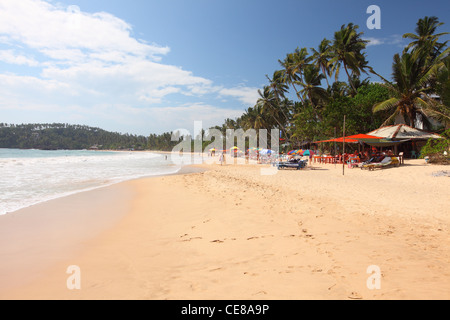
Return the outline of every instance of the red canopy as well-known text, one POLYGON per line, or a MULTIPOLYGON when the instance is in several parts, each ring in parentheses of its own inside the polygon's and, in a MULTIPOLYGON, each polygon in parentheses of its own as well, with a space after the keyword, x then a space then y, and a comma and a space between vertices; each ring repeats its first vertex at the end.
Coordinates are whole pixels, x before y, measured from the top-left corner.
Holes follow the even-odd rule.
POLYGON ((359 134, 355 135, 346 137, 346 141, 348 139, 357 139, 355 140, 362 139, 383 139, 380 137, 374 136, 366 134, 359 134))
MULTIPOLYGON (((331 142, 340 142, 340 143, 344 142, 344 138, 340 137, 342 138, 330 139, 331 140, 318 141, 314 143, 331 142)), ((359 141, 355 139, 353 139, 345 138, 345 142, 348 143, 356 143, 359 141)))
MULTIPOLYGON (((358 140, 356 139, 351 139, 347 137, 345 137, 345 142, 348 143, 358 143, 358 140)), ((340 137, 342 138, 333 139, 329 142, 340 142, 340 143, 344 142, 344 138, 340 137)))
MULTIPOLYGON (((356 143, 361 139, 383 139, 380 137, 364 134, 356 134, 358 135, 354 135, 345 137, 345 142, 350 143, 356 143)), ((342 143, 344 139, 343 137, 339 138, 327 140, 321 141, 314 142, 316 143, 329 142, 340 142, 342 143)))

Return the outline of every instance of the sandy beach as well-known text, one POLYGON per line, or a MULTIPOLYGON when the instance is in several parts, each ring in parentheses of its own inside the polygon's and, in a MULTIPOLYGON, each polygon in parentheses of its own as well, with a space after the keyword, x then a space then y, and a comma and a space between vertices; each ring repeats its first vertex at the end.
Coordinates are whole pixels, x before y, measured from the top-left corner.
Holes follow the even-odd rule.
POLYGON ((342 176, 342 166, 314 164, 313 169, 280 171, 273 175, 261 175, 261 169, 271 169, 266 165, 200 165, 206 171, 136 180, 44 203, 0 218, 0 299, 227 299, 273 300, 326 299, 450 299, 450 228, 449 205, 450 178, 432 176, 436 172, 449 169, 445 166, 426 165, 423 160, 407 160, 403 167, 372 171, 347 169, 342 176), (80 268, 81 290, 67 289, 67 268, 74 265, 80 268), (366 272, 370 266, 378 266, 381 272, 380 289, 368 289, 367 279, 372 275, 366 272))

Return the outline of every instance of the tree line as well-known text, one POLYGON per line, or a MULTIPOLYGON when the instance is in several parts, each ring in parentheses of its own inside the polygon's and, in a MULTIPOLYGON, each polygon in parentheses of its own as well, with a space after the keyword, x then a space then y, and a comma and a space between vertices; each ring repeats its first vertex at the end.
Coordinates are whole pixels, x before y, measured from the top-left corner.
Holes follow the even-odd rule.
POLYGON ((265 75, 269 83, 259 90, 259 98, 256 104, 246 110, 242 116, 236 119, 226 119, 222 125, 214 127, 225 133, 227 129, 264 129, 279 128, 282 132, 282 138, 293 147, 300 147, 306 143, 325 139, 342 133, 344 116, 346 116, 346 130, 348 134, 366 133, 385 125, 403 122, 413 127, 422 126, 426 129, 437 131, 450 127, 450 59, 447 41, 441 42, 441 37, 449 33, 436 32, 443 24, 437 17, 425 17, 417 22, 415 33, 407 33, 402 37, 411 41, 401 53, 394 54, 392 66, 392 79, 389 80, 378 74, 370 65, 365 51, 369 41, 363 39, 363 32, 358 31, 359 27, 350 22, 335 32, 332 39, 323 39, 316 48, 298 48, 279 61, 280 69, 275 71, 272 76, 265 75), (378 82, 370 82, 370 76, 375 76, 378 82))
POLYGON ((56 123, 50 124, 23 124, 19 125, 0 123, 0 148, 7 148, 31 149, 54 150, 60 149, 73 150, 77 150, 88 149, 92 147, 100 149, 112 149, 116 150, 125 149, 143 149, 147 147, 147 137, 116 133, 106 131, 99 128, 95 128, 87 126, 63 124, 56 123))
POLYGON ((181 141, 181 137, 177 140, 172 142, 172 133, 164 133, 159 135, 153 134, 147 137, 141 135, 123 134, 115 132, 110 132, 99 128, 82 125, 73 125, 60 123, 44 124, 23 124, 17 125, 4 123, 0 123, 0 148, 30 149, 53 150, 80 150, 93 148, 100 150, 153 150, 170 151, 181 141))

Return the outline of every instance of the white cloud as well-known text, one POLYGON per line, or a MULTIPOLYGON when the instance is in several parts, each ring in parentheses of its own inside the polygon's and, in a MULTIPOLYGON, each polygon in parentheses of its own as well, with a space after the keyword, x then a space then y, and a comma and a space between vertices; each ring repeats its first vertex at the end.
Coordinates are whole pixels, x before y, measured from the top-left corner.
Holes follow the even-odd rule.
MULTIPOLYGON (((193 76, 191 72, 185 71, 178 67, 158 63, 162 56, 170 52, 169 48, 156 45, 150 45, 131 36, 131 26, 127 23, 110 14, 103 12, 91 14, 81 12, 77 6, 71 6, 66 9, 54 6, 50 3, 39 0, 3 0, 0 4, 0 34, 4 42, 14 43, 18 46, 23 46, 35 52, 37 56, 44 56, 42 76, 47 79, 52 79, 66 83, 75 87, 84 86, 110 94, 114 94, 117 87, 131 88, 130 83, 136 86, 135 95, 140 98, 144 86, 149 87, 148 92, 157 92, 160 99, 162 92, 173 93, 173 89, 165 90, 166 86, 173 86, 198 85, 203 87, 211 82, 207 79, 193 76), (117 82, 111 93, 106 86, 112 82, 117 82)), ((37 61, 31 58, 19 56, 14 58, 16 63, 37 65, 37 61)), ((13 62, 13 57, 11 51, 6 51, 0 57, 9 62, 13 62)))
POLYGON ((187 106, 183 100, 181 106, 161 107, 155 105, 170 104, 165 98, 175 94, 193 97, 202 97, 206 95, 230 96, 247 105, 255 104, 257 97, 257 89, 240 86, 229 89, 213 84, 211 80, 198 76, 180 67, 162 63, 162 58, 170 52, 170 48, 134 38, 130 24, 106 12, 86 13, 76 6, 65 6, 42 0, 0 0, 0 43, 9 49, 0 50, 0 61, 13 65, 33 67, 32 71, 22 69, 16 73, 0 73, 0 113, 2 118, 13 110, 24 110, 37 111, 40 107, 49 117, 48 123, 58 116, 81 120, 107 119, 119 124, 137 122, 151 130, 150 122, 159 128, 177 126, 194 119, 204 118, 210 125, 221 124, 224 118, 241 116, 242 111, 218 108, 204 103, 192 103, 187 106))
POLYGON ((219 91, 221 95, 230 96, 238 98, 241 102, 248 106, 254 106, 256 103, 259 97, 258 92, 258 88, 242 87, 237 87, 233 88, 225 88, 219 91))
POLYGON ((379 45, 384 44, 384 40, 383 39, 379 39, 370 37, 363 40, 365 40, 370 41, 367 44, 367 46, 375 46, 379 45))
POLYGON ((38 50, 46 49, 46 51, 76 48, 97 52, 116 51, 130 53, 142 57, 151 57, 155 55, 163 55, 169 53, 169 48, 146 44, 135 39, 130 36, 131 26, 122 20, 103 12, 91 14, 73 10, 74 6, 70 6, 68 10, 64 10, 44 1, 36 0, 3 0, 0 4, 0 32, 6 34, 10 40, 16 41, 38 50))
POLYGON ((19 96, 24 98, 25 101, 26 97, 21 95, 25 91, 29 93, 31 98, 35 93, 40 93, 46 95, 52 93, 60 92, 66 90, 70 90, 70 88, 67 84, 53 80, 45 80, 34 77, 28 76, 20 76, 9 74, 0 74, 0 94, 6 95, 8 92, 12 94, 15 93, 19 96))
POLYGON ((401 47, 405 46, 405 42, 402 36, 402 35, 395 34, 384 38, 377 38, 369 37, 364 40, 369 40, 369 43, 367 43, 367 47, 372 46, 385 45, 383 44, 390 45, 397 45, 401 47))
POLYGON ((29 58, 23 55, 17 54, 12 50, 0 50, 0 61, 10 64, 20 65, 37 66, 40 64, 34 59, 32 58, 29 58))

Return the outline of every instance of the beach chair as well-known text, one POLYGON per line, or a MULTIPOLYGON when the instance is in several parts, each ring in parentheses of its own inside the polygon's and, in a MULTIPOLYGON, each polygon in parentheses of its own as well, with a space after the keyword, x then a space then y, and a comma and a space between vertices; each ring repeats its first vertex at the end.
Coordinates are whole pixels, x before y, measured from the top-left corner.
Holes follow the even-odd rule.
POLYGON ((293 169, 300 170, 306 167, 308 160, 301 160, 297 162, 281 162, 277 164, 277 168, 278 170, 290 168, 293 169))
POLYGON ((360 168, 363 169, 367 169, 370 171, 372 171, 376 169, 381 169, 386 168, 392 166, 397 166, 397 168, 400 164, 400 162, 398 158, 396 157, 385 157, 381 162, 375 163, 371 163, 365 164, 360 168))

